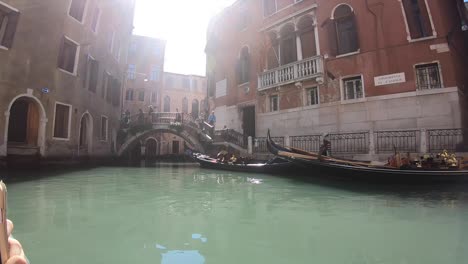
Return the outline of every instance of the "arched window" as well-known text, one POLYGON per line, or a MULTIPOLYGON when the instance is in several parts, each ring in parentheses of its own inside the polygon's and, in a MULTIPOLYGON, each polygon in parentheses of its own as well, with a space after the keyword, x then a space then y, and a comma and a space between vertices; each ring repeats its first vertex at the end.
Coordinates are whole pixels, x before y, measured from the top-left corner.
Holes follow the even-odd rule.
POLYGON ((171 104, 171 100, 169 96, 166 96, 164 99, 164 103, 163 110, 164 112, 168 112, 172 111, 169 109, 171 109, 170 104, 171 104))
POLYGON ((288 24, 281 29, 280 34, 280 59, 281 65, 283 65, 291 63, 297 61, 297 55, 296 36, 294 28, 294 26, 290 24, 288 24))
POLYGON ((356 22, 354 13, 350 6, 346 4, 342 4, 336 8, 333 14, 334 28, 334 34, 336 46, 337 50, 337 54, 344 54, 359 51, 359 46, 357 30, 356 22))
POLYGON ((415 39, 432 36, 433 34, 428 11, 426 4, 424 0, 403 0, 402 2, 404 7, 406 18, 408 25, 410 33, 411 39, 415 39))
POLYGON ((299 20, 298 27, 298 29, 301 42, 302 52, 303 59, 312 57, 317 55, 316 43, 315 34, 314 21, 312 17, 308 15, 303 17, 299 20))
POLYGON ((182 113, 186 113, 187 115, 188 111, 188 100, 185 96, 182 101, 182 113))
POLYGON ((248 47, 243 47, 241 51, 239 60, 238 65, 238 79, 237 77, 238 84, 241 84, 246 83, 250 81, 250 56, 248 47))
POLYGON ((268 43, 267 45, 268 49, 267 60, 267 69, 273 69, 278 67, 279 65, 279 44, 276 33, 272 32, 268 34, 267 38, 268 43))

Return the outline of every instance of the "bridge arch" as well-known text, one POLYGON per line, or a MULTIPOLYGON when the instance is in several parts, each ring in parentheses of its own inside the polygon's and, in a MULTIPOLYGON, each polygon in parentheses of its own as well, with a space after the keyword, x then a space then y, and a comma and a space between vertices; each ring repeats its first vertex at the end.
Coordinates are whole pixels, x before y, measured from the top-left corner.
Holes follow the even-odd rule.
POLYGON ((205 149, 203 145, 196 135, 193 135, 185 130, 177 129, 169 127, 154 127, 152 129, 138 133, 126 139, 119 149, 118 156, 122 156, 130 150, 136 145, 139 144, 146 139, 151 137, 151 135, 158 133, 166 133, 173 134, 180 137, 186 141, 190 146, 194 152, 199 152, 204 153, 205 149))

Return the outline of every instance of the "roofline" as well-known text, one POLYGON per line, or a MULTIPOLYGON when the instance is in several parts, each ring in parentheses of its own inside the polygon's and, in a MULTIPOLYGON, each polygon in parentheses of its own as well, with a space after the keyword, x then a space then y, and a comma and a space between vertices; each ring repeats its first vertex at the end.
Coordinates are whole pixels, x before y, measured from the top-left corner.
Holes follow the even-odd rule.
POLYGON ((193 74, 184 74, 178 73, 168 72, 164 72, 164 74, 172 75, 176 75, 189 77, 193 77, 206 78, 206 76, 204 76, 193 74))

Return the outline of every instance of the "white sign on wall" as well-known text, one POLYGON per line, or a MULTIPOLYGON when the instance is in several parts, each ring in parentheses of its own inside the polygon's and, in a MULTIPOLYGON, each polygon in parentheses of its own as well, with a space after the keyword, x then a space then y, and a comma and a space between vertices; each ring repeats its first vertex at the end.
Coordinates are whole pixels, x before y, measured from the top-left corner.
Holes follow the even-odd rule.
POLYGON ((216 98, 219 98, 227 95, 227 80, 225 79, 216 83, 216 98))
POLYGON ((406 82, 405 73, 395 73, 397 74, 392 74, 388 75, 378 76, 374 78, 375 86, 389 85, 392 84, 402 83, 406 82))

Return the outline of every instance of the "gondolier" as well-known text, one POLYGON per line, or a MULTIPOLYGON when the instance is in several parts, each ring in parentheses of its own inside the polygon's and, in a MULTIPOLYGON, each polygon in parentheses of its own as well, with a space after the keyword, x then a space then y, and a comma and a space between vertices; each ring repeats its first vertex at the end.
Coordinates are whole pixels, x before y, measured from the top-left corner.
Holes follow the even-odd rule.
POLYGON ((329 140, 329 136, 328 134, 324 134, 323 138, 323 142, 321 146, 320 145, 319 153, 319 157, 324 156, 330 156, 331 148, 331 142, 329 140))

